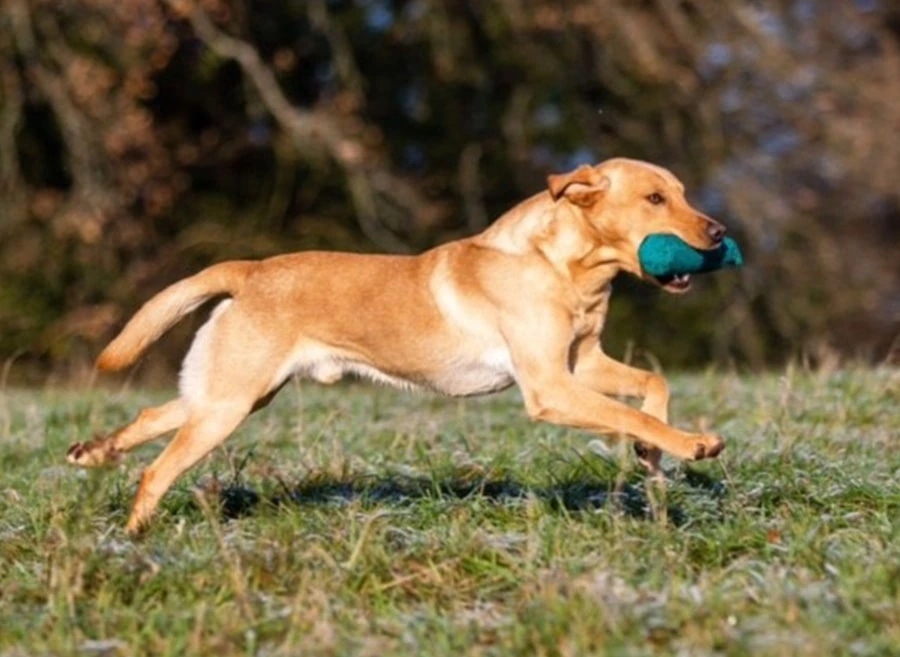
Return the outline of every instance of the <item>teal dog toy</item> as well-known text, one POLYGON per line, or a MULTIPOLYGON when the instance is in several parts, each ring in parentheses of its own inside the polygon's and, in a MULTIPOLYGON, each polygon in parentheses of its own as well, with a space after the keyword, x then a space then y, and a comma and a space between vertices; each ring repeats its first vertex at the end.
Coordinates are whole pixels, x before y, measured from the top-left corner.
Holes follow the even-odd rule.
POLYGON ((727 236, 718 247, 708 250, 695 249, 674 234, 650 234, 644 239, 638 250, 639 263, 645 273, 663 281, 687 274, 707 272, 723 268, 743 266, 743 256, 736 242, 727 236))

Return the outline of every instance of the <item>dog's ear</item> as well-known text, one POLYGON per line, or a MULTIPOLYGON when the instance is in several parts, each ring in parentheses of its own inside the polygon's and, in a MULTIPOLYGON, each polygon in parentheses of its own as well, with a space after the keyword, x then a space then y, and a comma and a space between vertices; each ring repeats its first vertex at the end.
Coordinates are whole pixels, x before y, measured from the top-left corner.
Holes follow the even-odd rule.
POLYGON ((548 188, 554 201, 558 200, 563 196, 574 203, 581 206, 588 206, 594 203, 609 186, 609 179, 598 172, 592 166, 582 165, 573 171, 563 174, 550 174, 547 179, 548 188))

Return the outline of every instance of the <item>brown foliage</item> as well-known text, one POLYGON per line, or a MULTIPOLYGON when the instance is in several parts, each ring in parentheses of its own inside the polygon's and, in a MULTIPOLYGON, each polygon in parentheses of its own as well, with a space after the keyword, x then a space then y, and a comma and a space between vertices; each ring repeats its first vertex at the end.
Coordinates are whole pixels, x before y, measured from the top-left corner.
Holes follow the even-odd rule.
POLYGON ((635 2, 520 0, 445 3, 417 0, 369 2, 313 0, 296 6, 221 0, 82 0, 8 0, 0 8, 0 289, 0 354, 21 351, 71 361, 78 343, 88 350, 152 289, 212 260, 311 246, 405 251, 479 229, 512 203, 537 189, 548 172, 618 154, 652 159, 672 168, 697 192, 699 204, 728 223, 744 242, 751 263, 741 276, 710 277, 705 295, 655 305, 665 318, 650 325, 639 294, 618 309, 627 337, 689 363, 711 354, 762 364, 796 350, 884 351, 900 330, 898 245, 900 132, 900 14, 888 3, 708 0, 635 2), (673 346, 667 325, 676 326, 685 338, 673 346))

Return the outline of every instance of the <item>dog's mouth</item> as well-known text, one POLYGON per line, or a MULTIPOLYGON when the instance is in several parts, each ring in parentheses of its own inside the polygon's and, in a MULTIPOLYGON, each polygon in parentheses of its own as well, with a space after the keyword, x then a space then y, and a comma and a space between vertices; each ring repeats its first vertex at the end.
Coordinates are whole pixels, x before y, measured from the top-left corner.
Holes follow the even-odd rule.
POLYGON ((683 293, 689 290, 691 283, 691 278, 690 274, 685 273, 683 274, 676 274, 657 277, 653 277, 656 283, 668 292, 677 293, 683 293))

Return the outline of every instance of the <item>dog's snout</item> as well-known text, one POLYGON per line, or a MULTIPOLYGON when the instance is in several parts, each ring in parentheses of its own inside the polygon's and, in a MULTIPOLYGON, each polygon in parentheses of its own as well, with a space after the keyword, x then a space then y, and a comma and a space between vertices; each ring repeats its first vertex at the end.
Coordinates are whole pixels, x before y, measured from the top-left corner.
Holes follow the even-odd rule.
POLYGON ((725 226, 713 220, 709 220, 706 229, 707 234, 714 243, 717 244, 721 243, 725 236, 726 232, 725 226))

